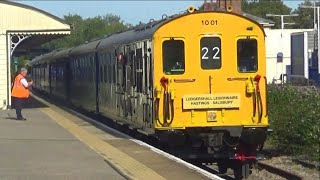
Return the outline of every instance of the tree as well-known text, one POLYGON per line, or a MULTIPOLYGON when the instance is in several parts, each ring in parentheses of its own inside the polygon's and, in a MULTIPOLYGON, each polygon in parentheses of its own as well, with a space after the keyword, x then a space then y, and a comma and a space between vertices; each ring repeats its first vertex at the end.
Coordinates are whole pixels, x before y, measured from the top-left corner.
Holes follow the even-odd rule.
MULTIPOLYGON (((281 14, 285 15, 290 14, 297 14, 300 16, 294 17, 284 17, 285 19, 283 20, 287 23, 292 22, 296 23, 295 24, 289 27, 294 28, 304 29, 313 28, 314 24, 313 22, 314 16, 314 10, 312 9, 301 8, 300 5, 310 6, 314 5, 313 4, 311 0, 306 0, 300 4, 298 8, 292 11, 292 9, 288 7, 284 4, 282 0, 242 0, 242 11, 256 16, 264 18, 269 19, 275 22, 275 24, 274 28, 281 28, 281 21, 280 17, 267 17, 266 14, 276 14, 281 15, 281 14)), ((203 10, 204 6, 204 4, 199 7, 200 10, 203 10)), ((320 6, 320 2, 316 2, 316 6, 320 6)), ((236 1, 238 0, 234 0, 232 1, 236 1)))
MULTIPOLYGON (((281 19, 278 17, 267 17, 266 14, 290 14, 291 12, 291 8, 290 8, 284 4, 281 0, 243 0, 242 3, 242 11, 259 17, 269 19, 275 22, 275 24, 274 28, 281 28, 281 19)), ((286 22, 292 22, 292 18, 288 18, 288 21, 286 18, 286 22)))
POLYGON ((67 48, 76 46, 85 43, 86 41, 90 41, 94 39, 101 38, 104 36, 109 35, 116 32, 125 30, 131 27, 132 25, 124 23, 119 16, 108 14, 104 16, 98 16, 91 18, 84 19, 80 16, 76 14, 74 15, 69 14, 64 17, 65 22, 72 25, 73 29, 72 34, 63 38, 49 42, 42 46, 51 50, 59 48, 67 48))
MULTIPOLYGON (((309 0, 305 0, 304 2, 300 4, 298 8, 293 11, 293 13, 299 14, 299 17, 297 17, 294 19, 296 24, 293 26, 294 28, 305 29, 314 28, 314 24, 313 19, 315 18, 314 15, 314 9, 306 8, 301 8, 300 5, 311 6, 313 6, 313 3, 309 0)), ((319 2, 315 4, 317 5, 315 6, 320 6, 320 2, 319 2)))
POLYGON ((25 55, 26 56, 13 57, 11 63, 10 72, 11 70, 11 78, 13 81, 15 77, 20 70, 21 68, 25 68, 30 69, 28 63, 29 61, 27 56, 25 55), (17 66, 17 70, 16 72, 15 66, 17 66))

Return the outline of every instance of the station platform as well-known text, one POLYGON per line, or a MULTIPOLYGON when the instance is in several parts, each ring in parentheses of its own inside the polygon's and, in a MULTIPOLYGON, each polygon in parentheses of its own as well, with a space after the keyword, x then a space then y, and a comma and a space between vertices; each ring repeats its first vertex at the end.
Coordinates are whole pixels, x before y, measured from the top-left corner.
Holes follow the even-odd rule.
POLYGON ((84 179, 104 180, 108 179, 113 180, 119 180, 126 179, 107 163, 95 152, 59 125, 40 109, 46 107, 32 100, 27 106, 40 106, 36 108, 29 108, 23 109, 22 113, 27 119, 26 121, 16 120, 15 109, 9 110, 4 110, 0 111, 0 154, 1 158, 0 165, 0 180, 44 180, 73 179, 86 180, 84 179))
POLYGON ((22 111, 23 116, 28 120, 16 120, 15 109, 0 111, 0 153, 1 157, 0 166, 0 179, 30 179, 34 180, 41 179, 74 179, 78 180, 86 179, 91 180, 106 179, 110 180, 135 179, 150 179, 154 180, 167 179, 183 179, 187 180, 214 179, 221 179, 221 178, 204 174, 157 153, 149 148, 138 144, 126 137, 112 132, 108 132, 86 121, 81 118, 43 100, 35 96, 27 101, 26 107, 22 111))

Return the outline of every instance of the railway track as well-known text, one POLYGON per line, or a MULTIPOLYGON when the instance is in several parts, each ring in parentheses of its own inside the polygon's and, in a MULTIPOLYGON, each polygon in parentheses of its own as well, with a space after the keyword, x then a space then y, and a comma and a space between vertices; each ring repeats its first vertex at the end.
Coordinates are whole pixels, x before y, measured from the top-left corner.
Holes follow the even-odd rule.
MULTIPOLYGON (((260 170, 265 170, 270 173, 274 175, 279 176, 285 179, 296 180, 303 180, 303 177, 302 177, 298 175, 282 169, 280 168, 275 167, 269 164, 262 162, 257 162, 257 164, 256 168, 260 170)), ((209 165, 199 165, 197 166, 220 177, 227 180, 233 180, 235 179, 233 174, 231 170, 230 172, 228 169, 227 173, 223 174, 219 174, 218 167, 217 165, 213 164, 209 165)), ((249 176, 248 180, 254 179, 258 176, 262 176, 260 175, 257 175, 254 177, 249 176)), ((265 179, 262 177, 261 177, 261 179, 265 179)))
POLYGON ((312 169, 317 169, 319 172, 320 168, 320 164, 318 163, 312 163, 299 159, 292 159, 292 161, 302 165, 302 166, 312 169))
MULTIPOLYGON (((275 167, 269 164, 262 162, 257 162, 257 166, 256 168, 260 170, 265 170, 270 173, 283 178, 293 180, 303 180, 304 178, 298 175, 282 169, 280 168, 275 167)), ((197 166, 203 169, 221 177, 227 180, 233 180, 235 179, 232 172, 230 171, 224 174, 219 174, 217 165, 212 164, 214 165, 203 165, 197 166)), ((254 179, 256 179, 249 176, 248 180, 254 179)), ((262 176, 261 178, 263 178, 262 176)))
POLYGON ((301 180, 304 178, 298 175, 282 169, 276 167, 266 163, 262 162, 258 162, 257 165, 259 169, 264 169, 269 172, 277 175, 282 177, 286 179, 295 180, 301 180))
MULTIPOLYGON (((264 161, 259 161, 257 164, 259 169, 264 169, 271 173, 276 174, 284 178, 291 179, 303 179, 303 177, 285 170, 280 169, 273 166, 269 164, 262 162, 264 161)), ((312 163, 304 159, 307 157, 301 158, 294 157, 290 158, 290 160, 297 165, 301 165, 303 167, 312 170, 310 169, 314 169, 318 171, 320 170, 320 164, 316 162, 312 162, 312 163)), ((274 157, 282 156, 285 155, 276 150, 269 149, 267 150, 262 150, 259 154, 261 160, 266 159, 270 159, 274 157)))

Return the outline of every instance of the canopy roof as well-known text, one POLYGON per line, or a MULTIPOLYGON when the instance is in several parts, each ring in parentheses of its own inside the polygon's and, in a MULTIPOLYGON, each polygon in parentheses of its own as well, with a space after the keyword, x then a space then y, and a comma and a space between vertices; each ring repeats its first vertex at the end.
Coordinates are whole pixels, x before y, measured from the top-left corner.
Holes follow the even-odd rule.
POLYGON ((64 36, 70 34, 71 30, 71 26, 67 24, 61 19, 42 10, 26 5, 10 1, 0 1, 0 21, 2 22, 0 25, 0 34, 10 34, 12 38, 16 39, 11 41, 17 41, 18 43, 12 42, 16 45, 14 53, 26 53, 36 49, 42 44, 50 41, 64 36))

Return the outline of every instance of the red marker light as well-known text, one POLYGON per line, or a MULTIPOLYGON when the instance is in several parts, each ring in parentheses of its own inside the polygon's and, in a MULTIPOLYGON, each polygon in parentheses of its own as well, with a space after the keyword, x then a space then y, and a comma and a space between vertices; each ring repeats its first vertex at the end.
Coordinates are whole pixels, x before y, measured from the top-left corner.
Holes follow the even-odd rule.
POLYGON ((168 83, 168 78, 162 77, 160 80, 161 85, 163 86, 166 91, 166 86, 168 83))
POLYGON ((257 82, 256 87, 257 91, 260 91, 259 84, 259 82, 261 78, 261 76, 257 74, 254 78, 255 81, 257 82))
POLYGON ((258 82, 260 81, 261 77, 261 76, 257 74, 254 78, 255 81, 258 82))

